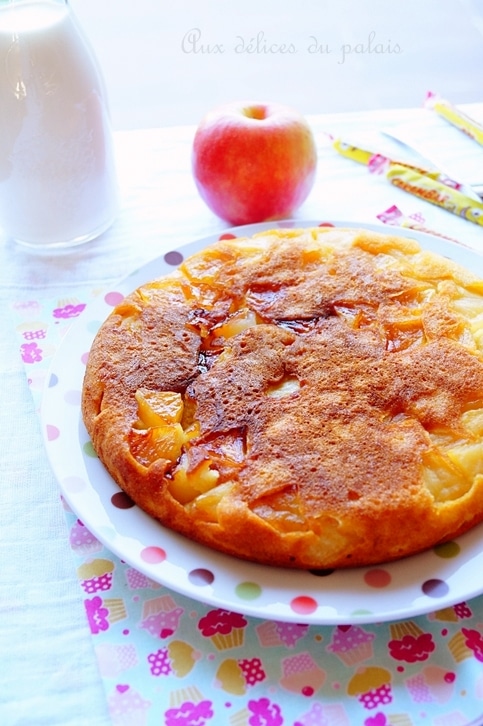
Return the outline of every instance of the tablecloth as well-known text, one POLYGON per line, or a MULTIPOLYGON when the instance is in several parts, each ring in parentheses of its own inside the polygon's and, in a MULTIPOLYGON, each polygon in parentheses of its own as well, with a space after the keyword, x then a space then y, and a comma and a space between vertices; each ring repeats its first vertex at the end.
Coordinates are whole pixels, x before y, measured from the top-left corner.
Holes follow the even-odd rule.
MULTIPOLYGON (((342 726, 357 724, 365 726, 462 726, 483 722, 483 598, 477 597, 442 610, 394 622, 356 626, 285 623, 232 613, 219 613, 215 607, 187 598, 145 577, 108 551, 63 502, 45 453, 38 412, 48 366, 71 323, 82 316, 86 304, 113 288, 116 281, 147 261, 197 238, 223 231, 227 225, 209 212, 198 196, 190 172, 191 126, 118 132, 115 136, 122 205, 115 225, 98 240, 58 256, 35 256, 5 239, 0 247, 2 383, 0 521, 0 645, 4 665, 0 677, 0 722, 9 725, 93 725, 192 724, 342 726), (230 632, 212 640, 203 624, 212 617, 233 623, 230 632)), ((311 195, 294 218, 371 223, 402 218, 478 249, 483 241, 482 228, 392 187, 384 178, 336 154, 325 133, 363 138, 384 127, 425 119, 424 133, 428 135, 428 110, 414 109, 310 117, 319 149, 318 175, 311 195)), ((447 155, 465 153, 459 133, 448 127, 447 155)), ((483 105, 468 107, 473 116, 483 119, 483 105)))

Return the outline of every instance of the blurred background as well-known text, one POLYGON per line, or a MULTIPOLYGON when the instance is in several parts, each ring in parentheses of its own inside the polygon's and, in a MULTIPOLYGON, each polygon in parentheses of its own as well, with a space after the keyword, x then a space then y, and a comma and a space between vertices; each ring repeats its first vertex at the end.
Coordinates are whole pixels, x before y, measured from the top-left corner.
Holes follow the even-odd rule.
POLYGON ((483 0, 242 0, 69 0, 93 46, 105 76, 114 129, 143 128, 198 123, 204 113, 220 102, 242 99, 285 102, 305 114, 421 106, 429 89, 456 103, 483 102, 483 0))

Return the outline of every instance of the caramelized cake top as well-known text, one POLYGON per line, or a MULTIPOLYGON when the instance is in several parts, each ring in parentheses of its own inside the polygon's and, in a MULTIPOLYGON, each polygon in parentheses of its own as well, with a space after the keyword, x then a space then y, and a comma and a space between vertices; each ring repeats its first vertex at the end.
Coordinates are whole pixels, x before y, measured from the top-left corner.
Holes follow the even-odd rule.
POLYGON ((372 564, 408 555, 459 535, 483 519, 483 282, 451 261, 421 249, 413 239, 361 230, 317 228, 300 230, 271 230, 252 237, 221 241, 186 259, 174 273, 136 289, 117 307, 99 331, 90 354, 83 388, 83 416, 96 451, 116 481, 141 507, 165 525, 214 549, 262 563, 302 568, 322 568, 372 564))

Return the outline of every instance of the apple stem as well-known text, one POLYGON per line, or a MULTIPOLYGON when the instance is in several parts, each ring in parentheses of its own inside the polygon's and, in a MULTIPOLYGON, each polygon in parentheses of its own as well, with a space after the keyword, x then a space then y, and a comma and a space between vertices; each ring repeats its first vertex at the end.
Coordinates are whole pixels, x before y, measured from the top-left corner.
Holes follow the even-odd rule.
POLYGON ((244 109, 244 115, 249 118, 257 120, 263 120, 267 117, 266 108, 262 105, 254 105, 244 109))

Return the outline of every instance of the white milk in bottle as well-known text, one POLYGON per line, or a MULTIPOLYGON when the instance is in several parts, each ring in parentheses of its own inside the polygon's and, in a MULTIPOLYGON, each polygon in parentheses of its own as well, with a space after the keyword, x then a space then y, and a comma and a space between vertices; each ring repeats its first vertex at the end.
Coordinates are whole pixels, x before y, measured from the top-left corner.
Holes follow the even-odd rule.
POLYGON ((117 189, 111 133, 103 81, 94 56, 67 3, 62 0, 0 0, 0 227, 6 235, 26 245, 40 249, 70 247, 95 238, 110 226, 117 212, 117 189))

